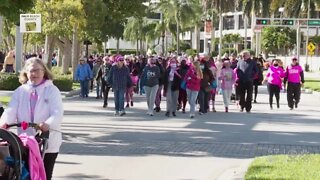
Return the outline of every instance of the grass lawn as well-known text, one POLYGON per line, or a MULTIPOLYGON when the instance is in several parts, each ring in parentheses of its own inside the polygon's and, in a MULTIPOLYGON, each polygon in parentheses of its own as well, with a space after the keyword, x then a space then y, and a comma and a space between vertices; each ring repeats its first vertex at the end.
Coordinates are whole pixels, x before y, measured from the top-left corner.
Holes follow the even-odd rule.
POLYGON ((309 89, 320 92, 320 80, 318 79, 306 79, 304 84, 304 88, 309 89))
POLYGON ((245 180, 302 180, 307 179, 313 180, 320 179, 320 173, 319 169, 320 161, 320 155, 310 154, 305 155, 280 155, 260 157, 255 159, 250 166, 245 176, 245 180))
POLYGON ((10 96, 2 96, 0 97, 0 101, 3 105, 7 105, 9 102, 11 98, 10 96))

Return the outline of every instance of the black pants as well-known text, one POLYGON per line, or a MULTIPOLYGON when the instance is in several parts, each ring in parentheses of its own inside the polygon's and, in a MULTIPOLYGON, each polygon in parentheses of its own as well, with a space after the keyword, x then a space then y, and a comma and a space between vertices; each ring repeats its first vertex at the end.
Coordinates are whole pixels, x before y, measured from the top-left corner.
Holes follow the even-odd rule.
POLYGON ((247 112, 251 111, 252 105, 252 100, 253 86, 253 82, 251 81, 247 81, 245 82, 239 82, 239 94, 240 100, 239 104, 240 104, 242 111, 245 108, 247 112))
POLYGON ((104 105, 107 105, 108 103, 108 94, 111 87, 107 85, 107 84, 103 79, 102 81, 102 87, 101 88, 104 99, 104 105))
POLYGON ((288 106, 291 108, 293 108, 293 106, 298 104, 300 100, 301 92, 301 84, 299 83, 292 83, 288 82, 287 89, 287 98, 288 106))
POLYGON ((255 84, 254 87, 254 100, 256 100, 258 92, 258 86, 260 85, 255 84))
POLYGON ((58 153, 46 153, 44 157, 44 163, 46 174, 47 180, 51 180, 53 172, 54 167, 58 153))
POLYGON ((179 90, 179 94, 178 101, 179 105, 183 108, 181 109, 185 109, 187 102, 187 95, 186 90, 180 88, 179 90))
POLYGON ((207 113, 209 106, 208 102, 209 103, 210 92, 206 92, 204 89, 200 89, 198 96, 199 106, 200 104, 200 110, 199 112, 203 113, 207 113))
POLYGON ((277 106, 279 108, 280 92, 280 87, 277 85, 272 84, 268 84, 267 88, 268 86, 269 97, 269 101, 270 107, 272 107, 273 101, 273 97, 275 94, 277 106))

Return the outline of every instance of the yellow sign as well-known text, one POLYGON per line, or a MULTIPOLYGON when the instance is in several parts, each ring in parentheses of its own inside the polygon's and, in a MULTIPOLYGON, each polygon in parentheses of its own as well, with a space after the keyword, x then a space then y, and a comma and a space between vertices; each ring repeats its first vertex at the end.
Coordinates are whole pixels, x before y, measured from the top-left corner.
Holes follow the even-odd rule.
POLYGON ((313 54, 314 56, 314 51, 308 51, 308 55, 312 56, 313 54))
POLYGON ((316 48, 314 44, 310 42, 307 47, 308 51, 310 52, 314 52, 315 48, 316 48))

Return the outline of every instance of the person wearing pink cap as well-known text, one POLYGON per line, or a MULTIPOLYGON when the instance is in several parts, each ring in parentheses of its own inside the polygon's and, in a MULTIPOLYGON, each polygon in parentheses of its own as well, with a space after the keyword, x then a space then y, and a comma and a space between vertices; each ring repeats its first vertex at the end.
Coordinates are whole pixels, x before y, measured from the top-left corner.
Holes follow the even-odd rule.
POLYGON ((293 110, 294 107, 297 108, 300 101, 301 91, 301 87, 303 87, 304 81, 304 73, 302 67, 299 65, 298 60, 295 56, 294 58, 293 56, 291 64, 286 68, 285 78, 284 83, 288 82, 287 87, 287 100, 290 110, 293 110))
POLYGON ((229 109, 229 106, 231 99, 233 85, 235 81, 236 78, 232 68, 231 67, 231 63, 229 60, 225 60, 223 66, 224 64, 224 68, 221 71, 219 78, 218 78, 221 82, 221 86, 225 108, 225 112, 228 113, 229 109))
POLYGON ((124 99, 125 93, 127 88, 132 86, 132 83, 130 75, 129 70, 125 65, 123 56, 119 55, 115 57, 115 60, 117 64, 111 67, 110 73, 108 79, 108 84, 110 84, 114 92, 115 112, 116 117, 118 115, 122 116, 126 114, 125 110, 124 109, 124 99))
POLYGON ((164 94, 166 95, 167 107, 167 111, 165 115, 169 118, 170 114, 171 112, 173 116, 176 116, 177 105, 178 101, 179 90, 182 78, 180 74, 178 73, 179 69, 177 65, 177 61, 176 58, 172 58, 169 62, 169 66, 167 68, 165 72, 164 79, 164 94))

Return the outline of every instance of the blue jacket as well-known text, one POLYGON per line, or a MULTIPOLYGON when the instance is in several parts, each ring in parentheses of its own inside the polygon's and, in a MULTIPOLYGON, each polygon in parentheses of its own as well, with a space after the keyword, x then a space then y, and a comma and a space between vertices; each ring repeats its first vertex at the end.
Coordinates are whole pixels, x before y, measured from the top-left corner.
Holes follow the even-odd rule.
POLYGON ((89 80, 93 78, 93 74, 91 69, 89 65, 86 63, 84 64, 78 64, 76 72, 76 75, 75 80, 78 81, 89 80))

